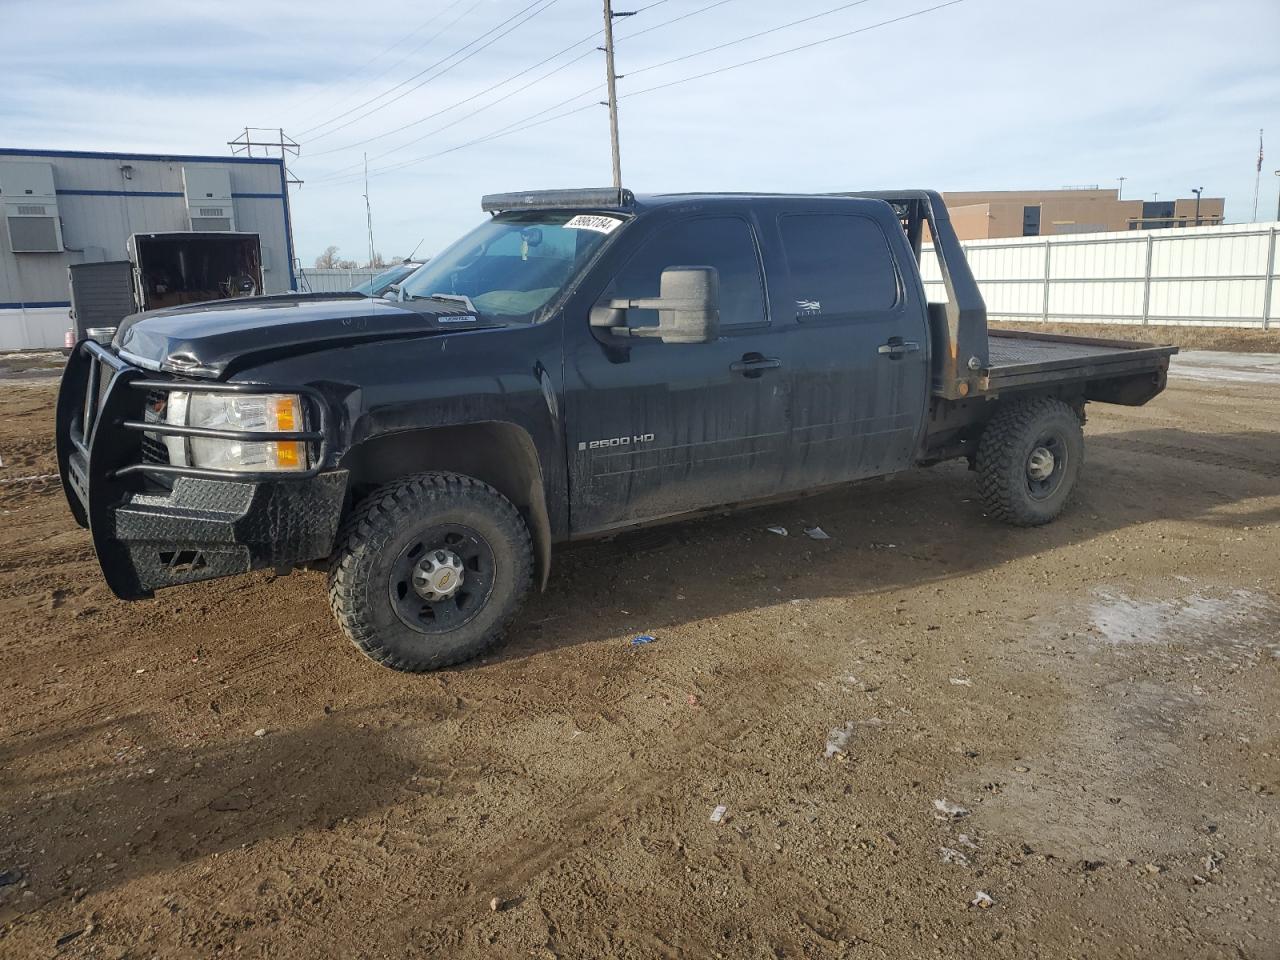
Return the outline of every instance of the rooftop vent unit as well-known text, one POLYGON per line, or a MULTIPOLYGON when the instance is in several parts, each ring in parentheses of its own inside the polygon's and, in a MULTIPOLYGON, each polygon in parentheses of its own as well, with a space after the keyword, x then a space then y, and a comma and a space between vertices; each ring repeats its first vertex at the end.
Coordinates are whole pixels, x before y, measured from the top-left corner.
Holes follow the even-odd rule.
POLYGON ((190 226, 192 231, 235 231, 234 212, 229 171, 223 168, 194 166, 184 166, 183 171, 185 194, 188 207, 190 226))
POLYGON ((52 166, 48 163, 7 161, 0 164, 0 194, 10 247, 13 253, 61 253, 63 249, 61 230, 52 166))

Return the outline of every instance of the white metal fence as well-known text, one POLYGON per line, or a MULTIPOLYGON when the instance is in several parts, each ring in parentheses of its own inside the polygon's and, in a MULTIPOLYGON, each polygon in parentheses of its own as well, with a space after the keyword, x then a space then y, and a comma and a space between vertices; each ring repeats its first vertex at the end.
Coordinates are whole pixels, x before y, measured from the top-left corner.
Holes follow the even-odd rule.
POLYGON ((299 291, 322 293, 347 291, 367 281, 383 271, 386 267, 369 269, 300 268, 298 278, 298 287, 299 291))
MULTIPOLYGON (((1280 250, 1276 250, 1280 222, 1047 237, 966 241, 962 243, 992 319, 1017 322, 1069 322, 1143 324, 1194 324, 1268 329, 1274 325, 1280 308, 1280 250)), ((946 300, 936 259, 927 255, 922 266, 929 300, 946 300)))

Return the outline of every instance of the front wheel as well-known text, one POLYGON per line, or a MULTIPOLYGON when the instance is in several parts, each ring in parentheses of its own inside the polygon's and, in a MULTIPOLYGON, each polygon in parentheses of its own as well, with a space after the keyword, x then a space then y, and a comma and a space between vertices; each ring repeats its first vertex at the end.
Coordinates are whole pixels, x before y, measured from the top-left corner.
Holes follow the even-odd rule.
POLYGON ((1050 522, 1063 510, 1073 490, 1083 462, 1084 448, 1081 417, 1072 406, 1056 398, 1043 397, 1010 402, 999 409, 985 427, 978 446, 976 461, 981 496, 989 514, 1008 523, 1019 526, 1036 526, 1050 522))
POLYGON ((329 595, 332 612, 348 638, 370 658, 393 669, 416 672, 437 669, 477 657, 499 640, 521 603, 531 581, 532 547, 528 527, 513 504, 491 487, 475 479, 455 474, 422 474, 379 488, 355 510, 344 526, 329 568, 329 595))

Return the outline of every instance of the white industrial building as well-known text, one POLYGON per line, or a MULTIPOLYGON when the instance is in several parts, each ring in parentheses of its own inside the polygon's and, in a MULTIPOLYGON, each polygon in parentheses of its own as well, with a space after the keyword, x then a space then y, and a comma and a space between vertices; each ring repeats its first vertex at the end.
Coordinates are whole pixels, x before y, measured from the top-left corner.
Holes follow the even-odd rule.
POLYGON ((258 234, 261 243, 264 293, 285 293, 295 288, 293 247, 284 163, 278 158, 141 155, 137 154, 0 148, 0 204, 5 225, 0 230, 0 350, 61 346, 69 320, 68 267, 77 263, 127 260, 126 243, 132 234, 192 231, 232 231, 258 234))

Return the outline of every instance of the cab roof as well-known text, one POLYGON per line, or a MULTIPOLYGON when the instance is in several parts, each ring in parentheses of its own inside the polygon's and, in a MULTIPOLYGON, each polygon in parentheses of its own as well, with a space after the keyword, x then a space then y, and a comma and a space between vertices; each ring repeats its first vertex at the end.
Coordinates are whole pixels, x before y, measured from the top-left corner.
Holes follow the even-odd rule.
POLYGON ((770 200, 783 199, 848 198, 904 200, 909 199, 929 199, 935 196, 931 191, 907 190, 816 194, 749 192, 701 192, 638 194, 626 189, 598 188, 527 191, 487 195, 482 198, 482 210, 489 213, 524 210, 554 209, 613 210, 632 212, 671 204, 726 199, 749 199, 770 200))

